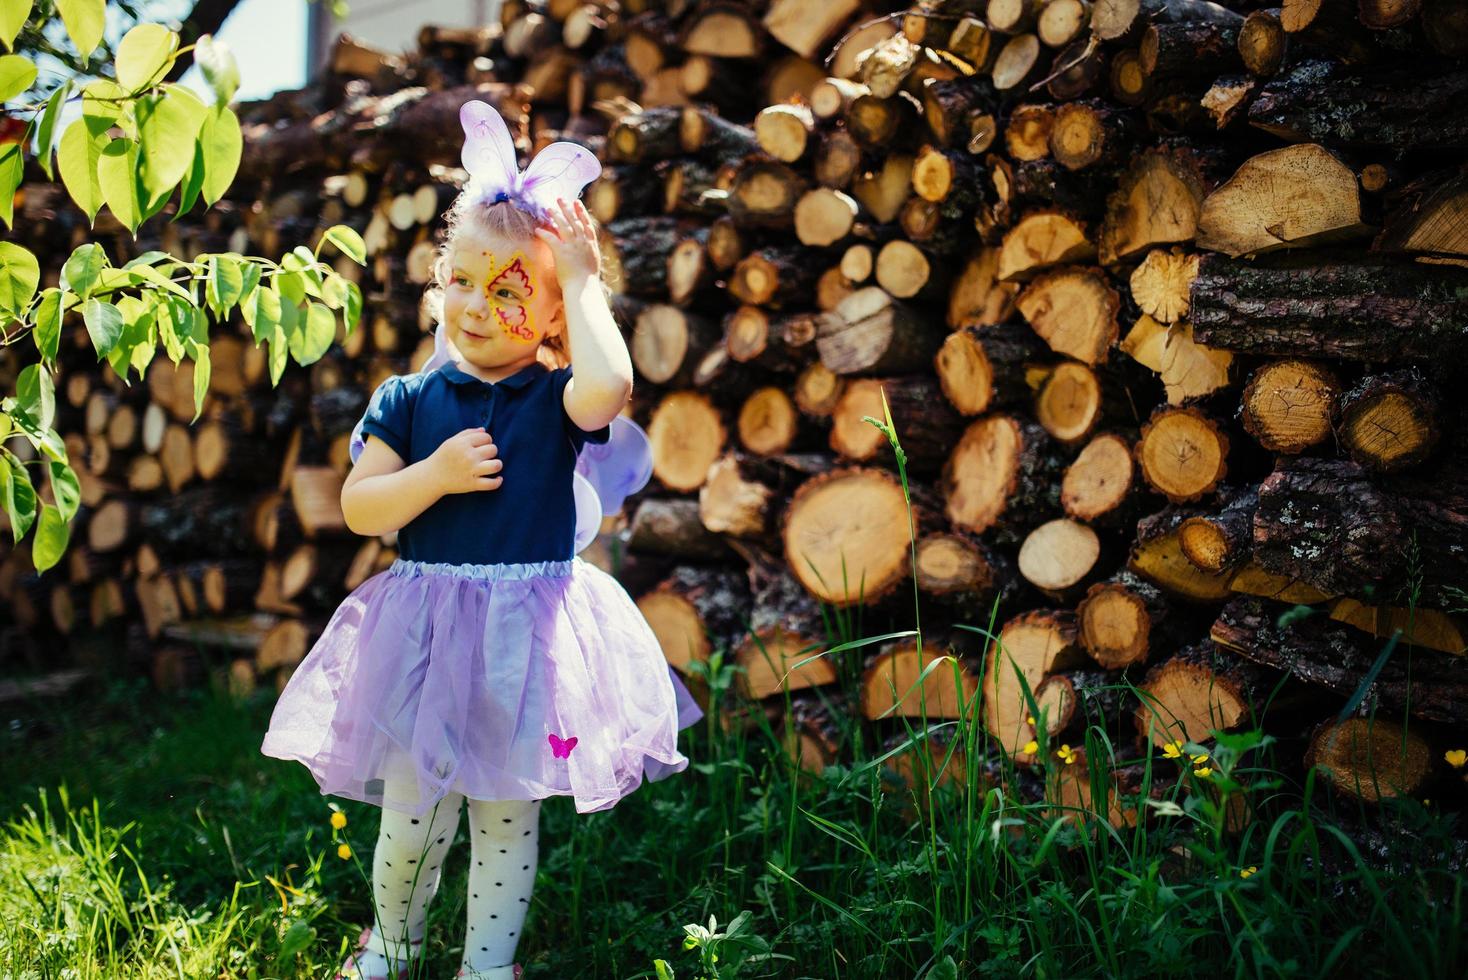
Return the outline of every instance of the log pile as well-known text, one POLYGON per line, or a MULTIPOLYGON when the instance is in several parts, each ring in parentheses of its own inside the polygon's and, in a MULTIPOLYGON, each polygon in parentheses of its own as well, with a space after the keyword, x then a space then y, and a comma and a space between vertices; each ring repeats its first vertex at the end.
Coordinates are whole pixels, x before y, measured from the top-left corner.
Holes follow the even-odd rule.
MULTIPOLYGON (((1000 755, 1057 779, 1060 800, 1095 802, 1074 761, 1037 755, 1102 725, 1129 763, 1178 739, 1207 746, 1214 731, 1258 724, 1292 734, 1336 790, 1371 801, 1460 780, 1445 759, 1468 722, 1468 416, 1451 394, 1468 358, 1468 121, 1463 0, 1349 5, 1306 0, 1276 8, 1198 0, 998 0, 543 3, 506 0, 499 21, 474 30, 423 28, 416 52, 389 55, 343 36, 321 81, 239 109, 247 138, 240 180, 209 214, 107 240, 117 256, 154 248, 271 252, 345 221, 368 242, 365 327, 273 389, 247 331, 215 338, 213 390, 202 421, 189 426, 191 378, 161 359, 131 388, 94 364, 83 332, 66 359, 59 410, 85 503, 67 562, 38 580, 19 548, 0 567, 11 616, 0 658, 54 663, 57 650, 112 670, 119 645, 166 687, 199 679, 199 651, 224 650, 231 685, 282 684, 342 596, 395 557, 393 536, 363 541, 345 533, 337 501, 350 429, 376 383, 423 360, 430 324, 420 308, 440 215, 460 183, 458 107, 470 97, 498 105, 527 153, 559 138, 592 147, 605 169, 586 194, 638 376, 631 412, 654 444, 654 481, 605 527, 591 558, 620 575, 680 670, 722 647, 741 668, 736 685, 778 729, 795 764, 817 769, 849 749, 848 713, 900 743, 900 716, 953 719, 975 695, 991 746, 983 758, 894 756, 897 776, 943 762, 997 776, 1000 755), (923 633, 815 659, 833 625, 862 637, 912 629, 916 602, 923 633), (1407 757, 1363 780, 1372 746, 1406 741, 1407 757), (890 411, 906 472, 873 419, 890 411), (1337 711, 1369 680, 1357 716, 1337 723, 1337 711)), ((39 182, 25 200, 27 246, 58 261, 90 231, 39 182)), ((1104 815, 1125 824, 1138 813, 1111 803, 1104 815)), ((1135 771, 1107 774, 1123 790, 1135 771)))

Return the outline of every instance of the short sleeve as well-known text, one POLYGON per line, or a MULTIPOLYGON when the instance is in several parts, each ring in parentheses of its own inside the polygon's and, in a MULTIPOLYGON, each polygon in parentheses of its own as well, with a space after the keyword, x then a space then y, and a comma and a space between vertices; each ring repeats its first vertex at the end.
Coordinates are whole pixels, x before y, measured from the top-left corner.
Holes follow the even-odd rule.
POLYGON ((570 367, 553 369, 552 374, 552 393, 562 418, 565 429, 572 443, 574 450, 578 455, 585 443, 605 444, 610 438, 610 425, 605 425, 595 430, 588 431, 581 428, 564 410, 564 390, 573 375, 570 367))
POLYGON ((409 461, 412 414, 412 403, 411 394, 402 376, 390 376, 381 383, 371 397, 362 424, 363 436, 375 435, 396 452, 405 462, 409 461))

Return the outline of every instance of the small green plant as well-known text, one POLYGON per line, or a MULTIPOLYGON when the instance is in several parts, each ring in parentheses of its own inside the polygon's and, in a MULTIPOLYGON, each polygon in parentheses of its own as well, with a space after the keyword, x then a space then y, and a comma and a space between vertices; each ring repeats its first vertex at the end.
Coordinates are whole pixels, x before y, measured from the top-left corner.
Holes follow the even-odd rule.
MULTIPOLYGON (((694 980, 733 980, 749 974, 741 971, 756 965, 765 965, 775 959, 790 959, 774 956, 767 941, 754 933, 751 914, 746 910, 736 915, 723 932, 718 931, 717 916, 710 915, 707 926, 684 924, 685 937, 682 948, 686 951, 698 950, 699 963, 694 980), (722 966, 720 952, 725 953, 722 966)), ((654 969, 659 980, 675 980, 674 968, 663 959, 654 960, 654 969)))

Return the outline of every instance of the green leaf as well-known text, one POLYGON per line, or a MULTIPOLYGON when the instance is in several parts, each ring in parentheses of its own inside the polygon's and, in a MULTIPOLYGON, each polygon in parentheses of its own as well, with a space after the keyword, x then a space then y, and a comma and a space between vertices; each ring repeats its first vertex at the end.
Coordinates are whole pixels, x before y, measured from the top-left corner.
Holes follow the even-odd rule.
POLYGON ((137 143, 129 139, 117 139, 110 142, 102 151, 98 166, 98 178, 105 201, 117 219, 131 232, 135 232, 142 219, 142 204, 139 198, 137 180, 139 151, 137 143))
POLYGON ((39 123, 37 139, 36 157, 49 179, 54 180, 53 162, 56 126, 62 109, 71 91, 72 80, 67 78, 50 96, 39 123))
POLYGON ((69 542, 70 526, 55 507, 42 503, 40 517, 32 547, 32 562, 37 572, 43 572, 55 565, 63 555, 69 542))
POLYGON ((324 234, 324 240, 332 243, 344 254, 351 258, 360 265, 365 265, 366 254, 364 240, 355 230, 348 226, 339 224, 328 228, 324 234))
POLYGON ((35 520, 36 496, 25 467, 17 457, 8 450, 0 450, 0 501, 9 517, 15 542, 19 542, 29 530, 35 520))
POLYGON ((13 217, 14 195, 23 178, 23 164, 22 147, 30 140, 31 125, 27 124, 24 136, 19 142, 5 144, 0 150, 0 216, 8 227, 13 227, 13 217))
POLYGON ((189 89, 171 84, 160 94, 142 96, 135 104, 141 144, 141 163, 139 174, 150 207, 168 196, 183 178, 194 157, 196 140, 208 109, 189 89))
POLYGON ((190 164, 179 184, 179 204, 171 221, 175 222, 191 211, 203 189, 205 177, 205 166, 204 149, 201 143, 196 139, 190 164))
POLYGON ((83 300, 89 298, 103 269, 107 266, 107 257, 104 249, 97 243, 87 243, 77 247, 65 263, 62 270, 62 287, 75 293, 83 300))
POLYGON ((94 121, 93 132, 103 132, 112 125, 122 125, 131 137, 136 135, 135 126, 130 116, 130 110, 134 97, 113 79, 103 78, 87 83, 82 90, 83 96, 82 105, 84 118, 90 117, 94 121))
POLYGON ((87 301, 84 307, 83 318, 92 341, 98 353, 98 361, 108 355, 122 337, 123 327, 123 316, 118 307, 108 302, 93 298, 87 301))
POLYGON ((86 115, 70 123, 62 134, 58 150, 58 167, 63 183, 73 200, 92 222, 105 201, 98 176, 98 167, 102 153, 111 140, 105 133, 110 124, 103 119, 86 115))
POLYGON ((20 319, 35 293, 40 280, 39 265, 34 255, 23 247, 10 242, 0 241, 0 315, 20 319))
POLYGON ((33 5, 32 0, 0 0, 0 39, 8 49, 13 49, 14 40, 28 19, 33 5))
POLYGON ((211 34, 203 34, 195 41, 194 60, 215 92, 218 106, 227 105, 239 87, 240 73, 234 54, 227 44, 217 40, 211 34))
POLYGON ((263 268, 257 262, 245 260, 239 253, 225 253, 240 264, 242 279, 242 302, 250 298, 252 293, 260 283, 263 268))
MULTIPOLYGON (((278 325, 271 332, 269 342, 269 363, 272 387, 277 385, 288 361, 288 341, 286 333, 282 325, 278 325)), ((294 312, 296 308, 291 305, 284 308, 294 312)))
POLYGON ((102 39, 105 22, 105 0, 57 0, 56 7, 60 12, 67 31, 84 63, 102 39))
POLYGON ((360 324, 363 307, 363 298, 361 290, 357 283, 347 281, 347 297, 344 313, 346 335, 350 336, 354 329, 360 324))
MULTIPOLYGON (((273 285, 283 299, 292 304, 299 304, 305 301, 306 295, 305 279, 302 273, 285 268, 283 262, 281 268, 276 270, 272 276, 273 285)), ((290 259, 290 255, 283 258, 290 259)))
POLYGON ((155 267, 146 265, 134 266, 124 266, 130 285, 153 284, 192 303, 192 296, 187 289, 173 280, 166 274, 155 267))
POLYGON ((282 325, 283 306, 280 294, 274 289, 263 285, 256 289, 250 301, 242 309, 242 314, 247 323, 251 326, 256 345, 273 335, 276 328, 282 325))
POLYGON ((333 272, 329 272, 324 279, 322 291, 322 299, 330 309, 335 310, 341 309, 347 301, 347 281, 333 272))
POLYGON ((204 400, 207 393, 210 379, 211 367, 208 345, 198 343, 191 338, 185 345, 195 364, 193 379, 193 392, 196 412, 190 423, 197 420, 201 413, 204 400))
POLYGON ((167 355, 176 366, 185 354, 184 338, 181 334, 180 325, 174 311, 174 303, 167 298, 159 296, 156 300, 155 315, 159 336, 167 355))
POLYGON ((205 289, 206 302, 221 320, 239 300, 243 293, 243 276, 237 261, 226 255, 210 255, 208 261, 205 289))
POLYGON ((198 141, 203 153, 204 165, 203 196, 207 204, 211 206, 225 195, 238 170, 243 144, 239 120, 225 104, 209 109, 202 123, 198 141))
POLYGON ((49 428, 54 420, 55 412, 55 399, 54 382, 48 373, 38 364, 32 364, 21 370, 17 380, 16 396, 18 405, 42 428, 49 428))
POLYGON ((173 259, 167 252, 156 250, 150 250, 139 255, 124 264, 123 269, 132 269, 145 266, 151 267, 156 265, 163 260, 169 260, 173 259))
POLYGON ((37 78, 37 69, 31 59, 21 55, 12 54, 0 56, 0 102, 8 102, 28 90, 37 78))
POLYGON ((335 319, 329 309, 322 304, 313 302, 308 305, 305 316, 298 321, 296 330, 290 336, 290 353, 300 365, 308 365, 320 359, 330 347, 335 337, 335 319))
POLYGON ((47 364, 55 364, 59 350, 59 339, 63 317, 62 308, 63 292, 55 286, 42 291, 41 299, 35 310, 35 323, 33 338, 43 362, 47 364))
POLYGON ((126 33, 117 47, 115 57, 115 69, 118 82, 132 93, 152 86, 172 62, 179 45, 179 35, 160 24, 140 23, 126 33))
POLYGON ((69 463, 52 460, 48 463, 50 472, 52 493, 63 520, 68 522, 72 520, 79 508, 81 491, 78 478, 69 463))

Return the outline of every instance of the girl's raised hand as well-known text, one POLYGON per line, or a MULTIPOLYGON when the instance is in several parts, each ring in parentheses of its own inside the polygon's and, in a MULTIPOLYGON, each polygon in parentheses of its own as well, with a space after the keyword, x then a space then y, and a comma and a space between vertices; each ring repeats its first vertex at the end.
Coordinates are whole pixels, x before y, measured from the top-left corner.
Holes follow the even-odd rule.
POLYGON ((563 285, 580 277, 594 277, 599 274, 600 266, 599 248, 595 230, 589 214, 579 199, 569 203, 564 198, 557 198, 557 207, 550 212, 553 229, 537 228, 535 234, 549 245, 553 256, 558 280, 563 285))
POLYGON ((498 489, 504 479, 496 475, 503 467, 502 461, 497 458, 497 448, 488 432, 481 427, 462 430, 443 442, 429 458, 430 470, 441 493, 445 494, 498 489))

